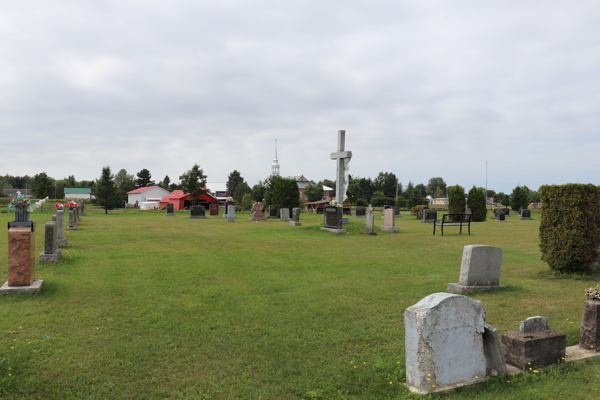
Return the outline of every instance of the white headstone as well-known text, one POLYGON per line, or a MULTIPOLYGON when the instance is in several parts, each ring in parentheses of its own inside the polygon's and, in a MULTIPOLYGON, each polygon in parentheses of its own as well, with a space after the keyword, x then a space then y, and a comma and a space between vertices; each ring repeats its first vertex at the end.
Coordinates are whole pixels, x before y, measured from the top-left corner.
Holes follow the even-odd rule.
POLYGON ((404 314, 405 334, 405 352, 406 382, 409 390, 418 393, 426 393, 439 390, 452 385, 474 383, 486 375, 486 365, 483 348, 484 316, 484 308, 479 302, 465 296, 447 293, 436 293, 426 297, 414 305, 406 309, 404 314))

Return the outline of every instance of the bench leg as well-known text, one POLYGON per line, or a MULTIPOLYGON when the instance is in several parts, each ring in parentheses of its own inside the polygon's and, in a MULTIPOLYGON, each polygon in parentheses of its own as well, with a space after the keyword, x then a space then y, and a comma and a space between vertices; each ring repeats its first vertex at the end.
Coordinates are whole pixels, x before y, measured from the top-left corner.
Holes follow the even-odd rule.
POLYGON ((443 233, 443 224, 442 222, 441 229, 441 236, 445 235, 443 233))
POLYGON ((471 234, 470 229, 470 222, 468 226, 468 230, 469 236, 471 234))
POLYGON ((435 221, 433 224, 433 235, 435 235, 436 225, 435 221))
POLYGON ((461 222, 460 227, 459 234, 462 234, 462 224, 461 222))

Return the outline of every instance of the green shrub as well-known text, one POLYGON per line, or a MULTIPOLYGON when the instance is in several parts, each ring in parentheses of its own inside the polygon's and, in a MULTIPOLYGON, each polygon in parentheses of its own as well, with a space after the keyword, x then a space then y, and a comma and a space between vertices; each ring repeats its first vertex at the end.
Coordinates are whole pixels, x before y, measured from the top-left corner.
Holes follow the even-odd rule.
POLYGON ((579 271, 588 271, 598 258, 598 249, 600 245, 600 187, 590 184, 569 184, 563 185, 541 186, 541 201, 544 205, 541 213, 540 238, 541 259, 546 262, 552 269, 572 272, 579 271))
POLYGON ((465 213, 466 207, 465 195, 463 186, 458 185, 449 187, 449 203, 448 207, 449 213, 465 213))
POLYGON ((420 205, 411 208, 411 214, 417 217, 417 219, 421 220, 423 218, 423 214, 424 206, 420 205))
POLYGON ((398 196, 396 199, 396 206, 398 206, 402 208, 404 208, 408 207, 408 200, 403 197, 398 196))
POLYGON ((367 200, 363 198, 359 198, 356 203, 357 206, 368 206, 369 204, 367 200))
POLYGON ((487 212, 485 193, 485 189, 474 187, 468 193, 467 205, 471 210, 472 214, 471 219, 475 222, 483 222, 486 220, 487 212))
POLYGON ((249 210, 251 210, 253 202, 252 194, 251 193, 247 193, 243 195, 242 200, 242 209, 246 211, 249 210))
POLYGON ((276 179, 272 191, 272 204, 275 205, 278 210, 282 208, 287 208, 291 209, 300 206, 299 190, 295 179, 281 178, 276 179))

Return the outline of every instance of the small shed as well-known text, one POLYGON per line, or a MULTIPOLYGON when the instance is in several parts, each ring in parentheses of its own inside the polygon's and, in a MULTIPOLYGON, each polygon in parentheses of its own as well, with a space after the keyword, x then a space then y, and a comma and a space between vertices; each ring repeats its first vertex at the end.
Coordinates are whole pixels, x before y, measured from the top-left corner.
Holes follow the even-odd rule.
MULTIPOLYGON (((188 208, 192 205, 192 201, 189 193, 185 193, 181 190, 176 190, 171 193, 160 200, 160 206, 163 207, 170 203, 173 204, 173 208, 177 210, 188 208)), ((202 205, 208 208, 208 204, 213 203, 219 203, 218 199, 208 193, 200 195, 198 200, 196 200, 196 205, 202 205)), ((207 190, 205 187, 203 190, 207 190)))
POLYGON ((130 205, 141 204, 142 202, 153 201, 159 201, 170 193, 169 191, 162 188, 158 186, 151 186, 149 187, 142 187, 131 191, 127 193, 128 197, 127 203, 130 205))

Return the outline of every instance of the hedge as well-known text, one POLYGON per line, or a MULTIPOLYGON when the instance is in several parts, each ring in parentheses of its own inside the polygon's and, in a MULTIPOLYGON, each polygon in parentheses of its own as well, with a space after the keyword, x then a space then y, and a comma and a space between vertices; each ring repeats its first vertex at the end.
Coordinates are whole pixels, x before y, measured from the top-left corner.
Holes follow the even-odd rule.
POLYGON ((570 271, 589 271, 592 265, 598 258, 598 249, 600 245, 600 187, 590 184, 568 184, 564 185, 541 186, 540 190, 543 207, 541 212, 540 239, 541 259, 546 262, 553 270, 570 271))

